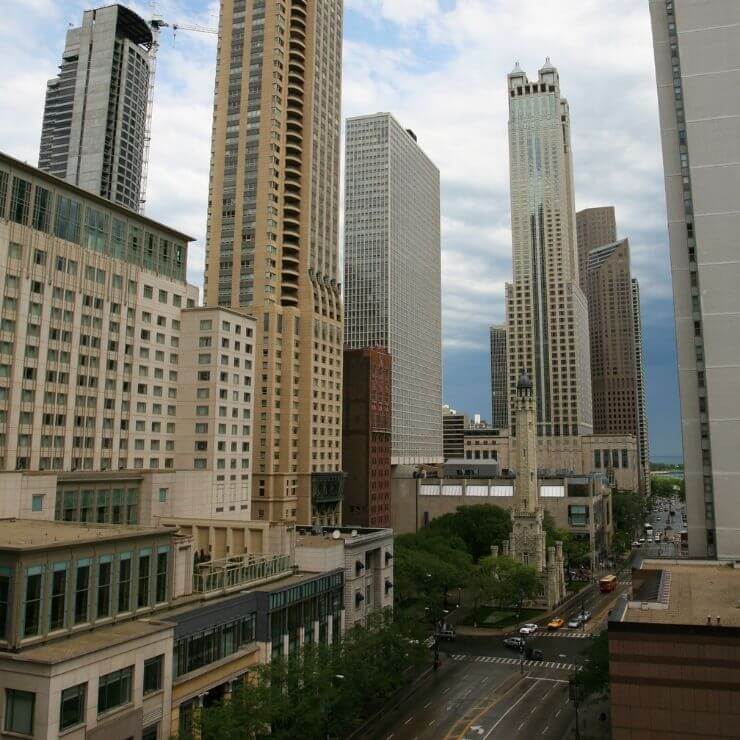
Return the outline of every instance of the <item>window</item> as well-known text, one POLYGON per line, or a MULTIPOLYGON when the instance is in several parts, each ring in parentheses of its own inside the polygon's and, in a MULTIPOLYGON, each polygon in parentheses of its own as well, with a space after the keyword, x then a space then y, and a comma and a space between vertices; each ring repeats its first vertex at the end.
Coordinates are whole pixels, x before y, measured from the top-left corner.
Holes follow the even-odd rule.
POLYGON ((0 640, 7 640, 7 631, 9 608, 11 569, 6 567, 0 567, 0 640))
POLYGON ((32 497, 31 508, 32 512, 41 512, 43 508, 43 498, 44 498, 43 494, 33 494, 32 497))
POLYGON ((18 177, 14 177, 13 182, 11 203, 9 219, 20 224, 27 224, 29 210, 31 191, 31 183, 18 177))
POLYGON ((11 732, 24 735, 33 735, 33 727, 35 696, 33 692, 22 691, 13 689, 6 689, 6 696, 5 719, 4 728, 6 732, 11 732))
POLYGON ((144 661, 143 690, 143 694, 146 695, 158 691, 162 688, 162 672, 164 655, 160 655, 144 661))
POLYGON ((67 563, 57 563, 53 565, 52 572, 50 591, 51 602, 49 616, 49 631, 65 628, 66 606, 67 574, 67 563))
POLYGON ((90 565, 91 561, 88 559, 82 559, 77 562, 77 567, 75 583, 74 624, 80 624, 89 621, 89 597, 90 575, 90 565))
POLYGON ((122 669, 100 677, 99 681, 98 696, 98 715, 102 714, 124 705, 131 701, 131 694, 133 674, 133 666, 122 669))
POLYGON ((119 572, 118 595, 118 612, 128 612, 130 608, 131 576, 131 553, 122 553, 119 558, 119 572))
POLYGON ((159 491, 159 503, 166 503, 167 501, 168 493, 168 489, 166 488, 160 488, 159 491))
POLYGON ((34 635, 38 635, 41 622, 41 588, 44 578, 44 570, 42 566, 37 565, 26 570, 26 591, 25 608, 23 618, 23 637, 31 637, 34 635))
POLYGON ((84 722, 86 693, 87 688, 87 684, 83 683, 63 690, 61 695, 59 729, 62 731, 84 722))
POLYGON ((111 580, 111 570, 112 564, 110 556, 102 556, 99 561, 98 566, 97 593, 97 618, 101 619, 109 616, 110 612, 111 580))
POLYGON ((156 603, 164 603, 167 599, 167 577, 168 551, 168 547, 163 547, 158 550, 157 556, 156 567, 155 599, 156 603))
POLYGON ((56 236, 71 242, 79 243, 79 239, 81 216, 81 203, 60 195, 57 199, 57 205, 54 230, 56 236))
POLYGON ((139 553, 138 562, 138 577, 137 606, 140 608, 149 606, 150 602, 150 580, 151 558, 149 550, 143 550, 139 553))
POLYGON ((146 285, 144 285, 143 292, 144 299, 145 298, 151 299, 153 296, 153 290, 152 286, 146 285))

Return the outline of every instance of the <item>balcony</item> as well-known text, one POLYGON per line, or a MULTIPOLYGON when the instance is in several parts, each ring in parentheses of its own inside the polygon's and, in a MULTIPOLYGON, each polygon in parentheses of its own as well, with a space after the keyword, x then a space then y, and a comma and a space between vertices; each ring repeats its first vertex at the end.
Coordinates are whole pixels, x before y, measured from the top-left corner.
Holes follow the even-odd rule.
POLYGON ((200 563, 195 566, 193 576, 193 592, 209 596, 227 592, 270 580, 286 575, 293 570, 293 562, 289 555, 246 554, 200 563))

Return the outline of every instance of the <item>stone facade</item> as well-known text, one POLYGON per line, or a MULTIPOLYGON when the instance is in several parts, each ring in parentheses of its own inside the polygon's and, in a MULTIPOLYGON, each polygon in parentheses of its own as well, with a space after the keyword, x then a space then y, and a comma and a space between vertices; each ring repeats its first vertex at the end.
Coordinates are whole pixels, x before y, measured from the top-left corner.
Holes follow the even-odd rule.
POLYGON ((503 553, 525 565, 535 568, 541 581, 539 594, 535 602, 539 606, 550 609, 565 599, 564 563, 562 542, 558 542, 555 547, 546 548, 546 535, 543 528, 544 508, 540 505, 537 472, 537 437, 535 421, 535 406, 532 382, 524 372, 518 381, 515 411, 518 434, 518 444, 516 449, 517 469, 515 488, 516 503, 512 513, 513 528, 510 539, 503 545, 503 553))

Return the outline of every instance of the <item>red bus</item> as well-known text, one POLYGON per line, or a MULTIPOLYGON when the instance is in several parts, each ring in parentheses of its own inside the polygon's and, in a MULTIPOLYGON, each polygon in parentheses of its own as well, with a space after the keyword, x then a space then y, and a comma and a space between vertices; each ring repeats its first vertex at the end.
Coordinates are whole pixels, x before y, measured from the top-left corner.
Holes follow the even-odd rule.
POLYGON ((617 579, 615 575, 608 575, 603 577, 599 581, 599 585, 600 591, 605 593, 615 591, 617 583, 617 579))

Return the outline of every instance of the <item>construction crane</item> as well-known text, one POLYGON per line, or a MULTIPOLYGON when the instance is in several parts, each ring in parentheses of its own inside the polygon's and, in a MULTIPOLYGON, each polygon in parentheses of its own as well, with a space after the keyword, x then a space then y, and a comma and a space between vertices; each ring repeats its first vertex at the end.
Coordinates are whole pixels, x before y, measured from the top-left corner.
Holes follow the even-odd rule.
POLYGON ((218 35, 218 29, 210 28, 202 25, 172 24, 167 23, 160 15, 156 14, 156 2, 150 2, 153 13, 149 23, 152 33, 153 40, 149 51, 149 84, 147 104, 147 113, 144 138, 144 152, 142 166, 141 186, 139 200, 139 212, 143 214, 145 209, 151 134, 152 115, 154 96, 154 84, 159 46, 159 33, 163 28, 172 27, 174 37, 179 30, 214 34, 218 35))

